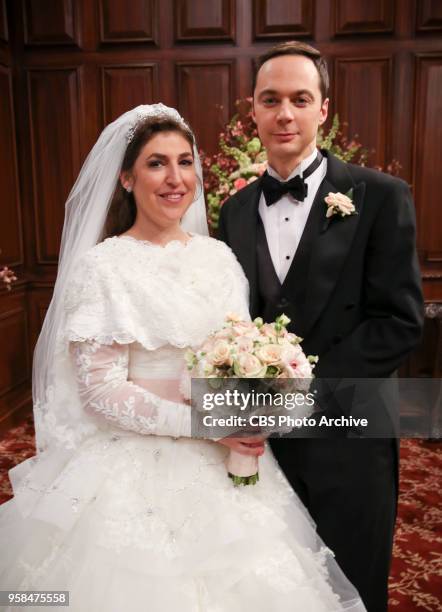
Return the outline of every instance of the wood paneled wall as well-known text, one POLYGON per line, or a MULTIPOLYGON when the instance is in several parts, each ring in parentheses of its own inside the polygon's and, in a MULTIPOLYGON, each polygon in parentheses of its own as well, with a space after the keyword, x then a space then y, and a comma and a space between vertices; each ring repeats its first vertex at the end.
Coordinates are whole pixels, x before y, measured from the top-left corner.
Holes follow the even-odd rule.
POLYGON ((193 126, 202 149, 215 152, 220 129, 233 112, 235 100, 250 95, 254 58, 275 42, 298 38, 316 45, 327 57, 331 75, 331 114, 337 112, 349 125, 349 134, 357 134, 364 145, 375 150, 370 162, 383 165, 395 157, 402 165, 402 176, 413 186, 418 223, 418 244, 427 301, 442 301, 442 208, 438 203, 442 192, 442 107, 442 2, 433 0, 208 0, 0 0, 0 175, 2 198, 0 224, 0 262, 15 267, 20 279, 11 293, 0 289, 0 419, 15 419, 13 411, 29 402, 31 352, 49 302, 55 274, 66 197, 84 159, 103 127, 123 112, 138 104, 161 101, 178 108, 193 126))

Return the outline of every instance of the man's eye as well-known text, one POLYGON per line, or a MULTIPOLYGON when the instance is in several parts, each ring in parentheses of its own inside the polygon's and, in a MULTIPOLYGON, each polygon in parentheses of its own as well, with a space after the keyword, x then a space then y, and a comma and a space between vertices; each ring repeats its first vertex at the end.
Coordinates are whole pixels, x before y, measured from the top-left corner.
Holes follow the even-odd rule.
POLYGON ((180 164, 186 166, 192 166, 193 164, 193 160, 189 159, 183 159, 185 160, 181 160, 180 164))
POLYGON ((276 103, 276 99, 271 97, 267 98, 266 97, 263 101, 264 104, 271 105, 276 103))
POLYGON ((148 167, 152 168, 156 168, 161 166, 161 162, 158 160, 152 160, 148 162, 148 167))
POLYGON ((298 98, 296 101, 297 104, 304 105, 308 103, 308 100, 304 98, 298 98))

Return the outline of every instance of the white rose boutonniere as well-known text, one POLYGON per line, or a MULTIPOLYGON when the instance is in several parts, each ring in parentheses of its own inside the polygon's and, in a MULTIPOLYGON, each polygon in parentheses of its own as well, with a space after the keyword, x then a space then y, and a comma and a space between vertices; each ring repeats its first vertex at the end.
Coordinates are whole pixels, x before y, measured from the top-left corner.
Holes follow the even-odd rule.
POLYGON ((335 193, 329 192, 329 193, 325 200, 327 207, 326 217, 330 218, 335 215, 338 215, 342 217, 358 214, 352 201, 353 189, 350 189, 345 195, 339 192, 335 193))

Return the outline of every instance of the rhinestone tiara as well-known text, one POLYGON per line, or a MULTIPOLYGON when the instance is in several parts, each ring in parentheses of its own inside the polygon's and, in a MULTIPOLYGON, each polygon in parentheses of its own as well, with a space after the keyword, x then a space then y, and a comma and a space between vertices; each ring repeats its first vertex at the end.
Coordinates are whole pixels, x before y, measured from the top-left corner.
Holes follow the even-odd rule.
POLYGON ((128 144, 132 141, 139 126, 144 120, 150 117, 172 119, 180 123, 185 128, 191 132, 190 128, 181 116, 176 109, 167 106, 161 103, 156 103, 158 104, 145 105, 136 110, 135 117, 128 130, 126 136, 126 140, 128 144))

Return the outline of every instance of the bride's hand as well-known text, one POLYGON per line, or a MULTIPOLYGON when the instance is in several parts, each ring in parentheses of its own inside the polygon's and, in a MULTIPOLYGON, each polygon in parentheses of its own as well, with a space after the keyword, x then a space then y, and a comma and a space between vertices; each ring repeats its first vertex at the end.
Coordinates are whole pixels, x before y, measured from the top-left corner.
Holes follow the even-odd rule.
POLYGON ((217 442, 243 455, 255 456, 259 456, 263 455, 265 448, 264 444, 266 438, 263 436, 254 436, 250 437, 242 437, 238 438, 228 437, 217 440, 217 442))

